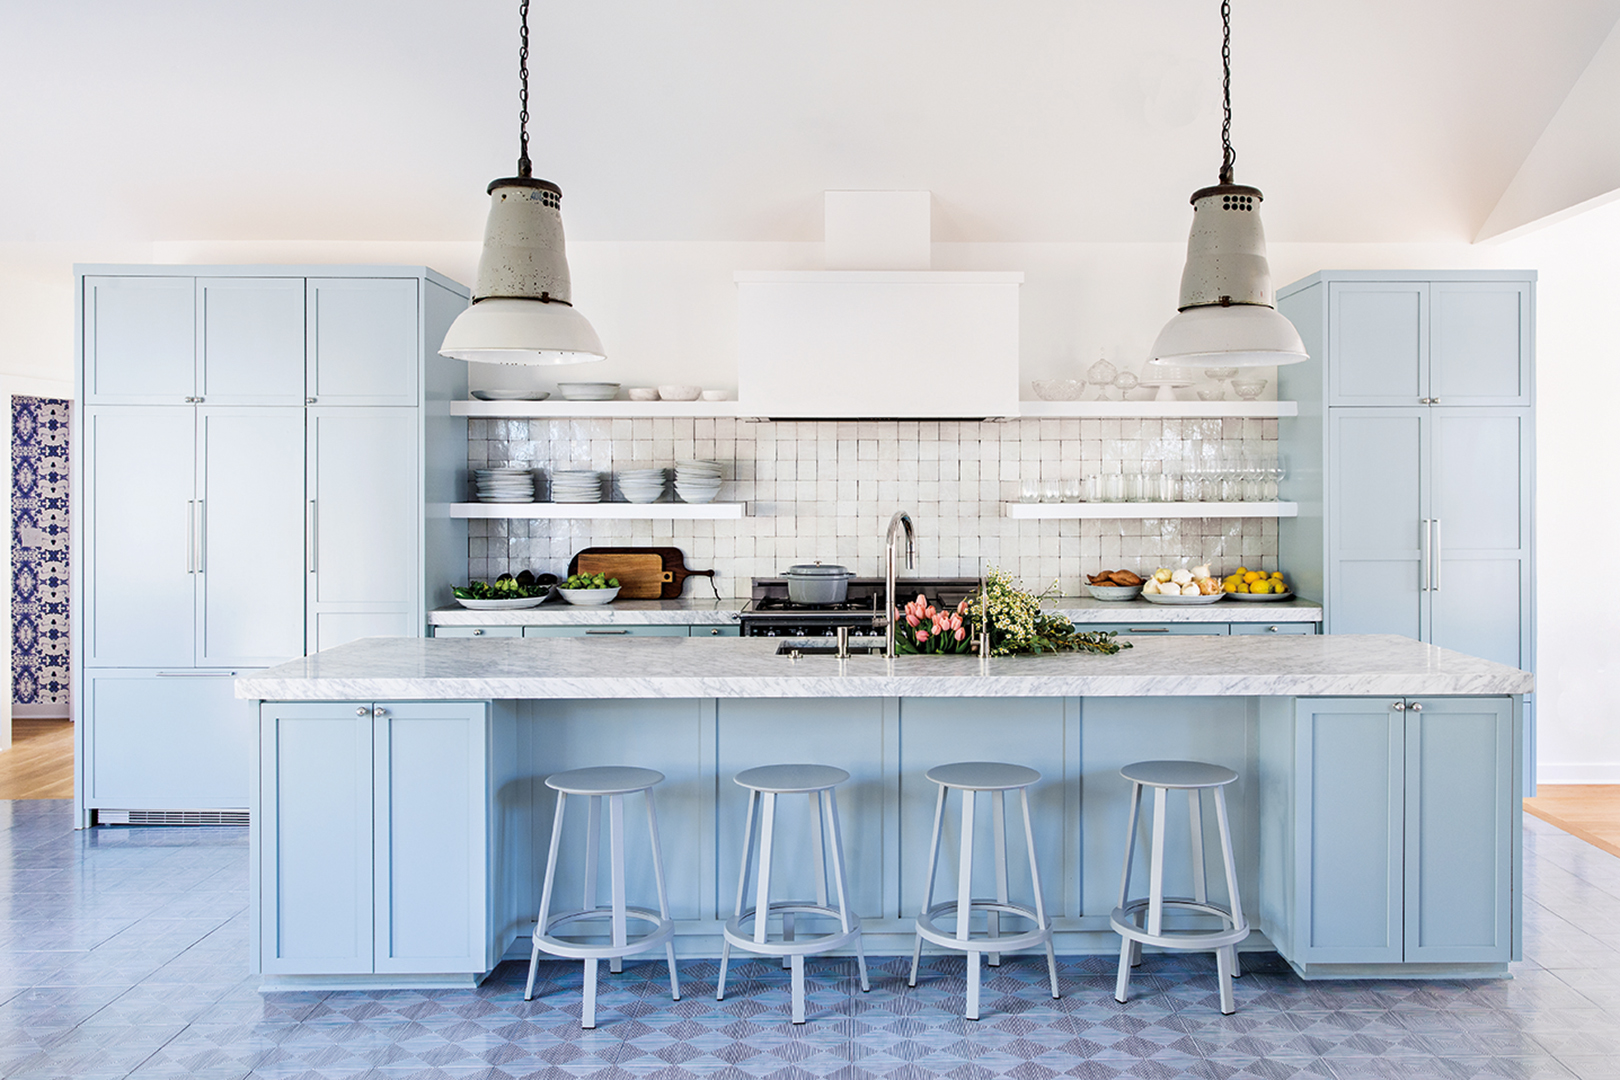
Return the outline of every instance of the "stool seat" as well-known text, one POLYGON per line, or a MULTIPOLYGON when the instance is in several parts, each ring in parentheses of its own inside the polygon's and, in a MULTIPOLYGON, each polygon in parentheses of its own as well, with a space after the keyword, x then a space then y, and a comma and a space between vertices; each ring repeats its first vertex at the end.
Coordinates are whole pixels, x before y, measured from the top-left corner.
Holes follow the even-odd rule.
POLYGON ((781 794, 810 793, 830 789, 848 780, 851 774, 841 768, 816 764, 780 764, 751 768, 735 775, 734 783, 754 791, 781 794))
POLYGON ((570 794, 600 796, 628 794, 650 789, 665 779, 664 775, 656 770, 625 766, 602 766, 576 769, 554 774, 546 778, 545 785, 551 789, 570 794))
POLYGON ((927 779, 945 787, 976 791, 1001 791, 1026 788, 1040 781, 1042 775, 1034 769, 1014 764, 993 762, 958 762, 937 766, 926 773, 927 779))
POLYGON ((1240 774, 1229 768, 1214 764, 1194 761, 1155 760, 1132 763, 1120 769, 1120 775, 1124 778, 1147 786, 1178 789, 1219 787, 1235 782, 1240 774))

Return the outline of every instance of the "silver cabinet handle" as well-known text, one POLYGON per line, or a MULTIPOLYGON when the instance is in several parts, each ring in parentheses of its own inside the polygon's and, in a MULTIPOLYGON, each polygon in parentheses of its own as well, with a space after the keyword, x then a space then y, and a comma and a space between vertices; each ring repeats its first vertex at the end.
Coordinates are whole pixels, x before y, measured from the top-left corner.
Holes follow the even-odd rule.
POLYGON ((187 574, 196 573, 195 530, 196 500, 187 500, 187 518, 186 535, 187 541, 186 570, 187 574))
POLYGON ((1410 711, 1420 712, 1424 709, 1421 703, 1414 702, 1409 705, 1410 711))
POLYGON ((1127 629, 1127 633, 1171 633, 1167 627, 1152 627, 1148 628, 1132 627, 1127 629))
POLYGON ((379 718, 386 717, 388 713, 387 709, 381 706, 377 706, 372 710, 373 716, 379 718))
POLYGON ((1420 526, 1420 573, 1421 591, 1428 591, 1430 587, 1430 549, 1431 523, 1430 519, 1421 519, 1420 526))
POLYGON ((195 568, 197 573, 205 573, 206 557, 206 501, 200 499, 196 501, 196 510, 194 516, 195 537, 193 546, 195 553, 195 568))
POLYGON ((223 678, 236 676, 238 672, 232 671, 160 671, 156 673, 157 677, 170 678, 223 678))
POLYGON ((316 500, 312 499, 308 501, 306 527, 307 570, 312 574, 317 572, 317 509, 316 500))
POLYGON ((1432 590, 1438 592, 1441 588, 1442 537, 1441 530, 1441 518, 1432 519, 1433 539, 1431 560, 1433 571, 1433 579, 1432 590))
POLYGON ((367 707, 361 706, 356 708, 356 715, 359 717, 364 717, 368 715, 370 711, 367 707))
POLYGON ((601 630, 593 629, 586 629, 586 635, 627 635, 631 632, 627 629, 601 630))
POLYGON ((1392 704, 1391 708, 1395 711, 1400 712, 1404 712, 1406 708, 1406 705, 1404 701, 1397 701, 1392 704))

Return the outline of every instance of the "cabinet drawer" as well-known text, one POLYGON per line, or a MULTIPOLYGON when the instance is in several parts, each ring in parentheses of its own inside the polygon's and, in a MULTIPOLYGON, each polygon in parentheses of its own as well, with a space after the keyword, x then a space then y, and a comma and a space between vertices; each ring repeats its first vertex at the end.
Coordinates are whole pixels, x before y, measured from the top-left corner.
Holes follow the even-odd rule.
POLYGON ((676 625, 664 624, 644 625, 608 625, 594 626, 580 625, 558 626, 527 626, 522 628, 524 637, 594 637, 663 636, 684 637, 689 636, 690 627, 683 624, 676 625))
POLYGON ((520 626, 501 625, 484 627, 460 626, 438 626, 433 629, 433 637, 473 637, 514 638, 523 636, 525 628, 520 626))
POLYGON ((1224 636, 1228 634, 1228 625, 1224 623, 1118 623, 1114 624, 1077 624, 1076 629, 1083 631, 1097 631, 1116 632, 1123 636, 1148 636, 1187 635, 1224 636))
POLYGON ((177 669, 172 671, 101 669, 86 671, 84 801, 88 807, 112 809, 241 809, 249 807, 252 779, 253 711, 250 702, 234 697, 234 670, 177 669))
POLYGON ((1317 633, 1317 623, 1306 623, 1285 622, 1281 623, 1230 623, 1230 633, 1234 635, 1279 634, 1310 635, 1317 633))
POLYGON ((720 626, 706 625, 694 625, 690 627, 690 637, 740 637, 740 627, 735 625, 720 626))

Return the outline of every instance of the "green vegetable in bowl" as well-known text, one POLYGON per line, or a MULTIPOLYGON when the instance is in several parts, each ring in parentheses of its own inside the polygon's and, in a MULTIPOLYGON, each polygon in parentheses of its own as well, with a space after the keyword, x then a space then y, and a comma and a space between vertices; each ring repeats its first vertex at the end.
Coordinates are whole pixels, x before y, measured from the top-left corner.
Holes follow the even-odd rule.
POLYGON ((503 574, 492 583, 481 581, 471 581, 466 587, 453 587, 453 594, 457 599, 488 600, 520 599, 548 595, 552 586, 551 582, 539 583, 552 575, 541 575, 540 579, 529 575, 529 583, 524 583, 521 578, 515 578, 509 574, 503 574))
POLYGON ((620 584, 617 578, 609 578, 603 573, 599 572, 594 574, 575 574, 570 576, 562 587, 568 589, 596 589, 619 588, 620 584))

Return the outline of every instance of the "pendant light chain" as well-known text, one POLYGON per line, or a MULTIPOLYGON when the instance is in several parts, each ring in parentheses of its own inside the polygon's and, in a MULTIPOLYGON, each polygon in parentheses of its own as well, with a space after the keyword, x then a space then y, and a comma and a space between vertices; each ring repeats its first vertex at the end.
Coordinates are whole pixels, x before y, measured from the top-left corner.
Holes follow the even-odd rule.
POLYGON ((529 0, 521 0, 520 9, 521 24, 520 45, 520 155, 518 163, 518 177, 529 178, 532 174, 532 165, 529 157, 527 125, 529 119, 528 102, 528 73, 527 62, 529 54, 529 31, 528 24, 529 0))
POLYGON ((1234 176, 1235 154, 1230 141, 1231 119, 1230 0, 1222 0, 1221 9, 1223 28, 1222 62, 1223 66, 1223 114, 1222 135, 1223 157, 1219 178, 1220 184, 1232 184, 1234 176))

